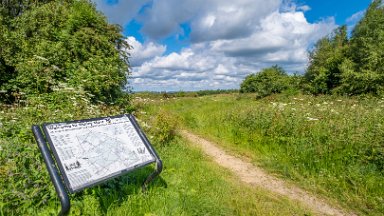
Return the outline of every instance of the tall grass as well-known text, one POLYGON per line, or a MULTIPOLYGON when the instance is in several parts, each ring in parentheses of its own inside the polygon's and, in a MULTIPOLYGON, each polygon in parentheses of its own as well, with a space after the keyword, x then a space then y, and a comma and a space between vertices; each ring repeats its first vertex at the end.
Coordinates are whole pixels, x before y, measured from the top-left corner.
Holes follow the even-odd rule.
MULTIPOLYGON (((147 192, 142 194, 141 185, 147 175, 153 171, 153 167, 149 166, 96 187, 90 188, 70 196, 72 205, 70 215, 202 215, 283 215, 310 214, 310 212, 296 203, 279 196, 272 195, 265 191, 251 188, 238 183, 235 177, 230 175, 227 171, 219 168, 198 150, 191 147, 181 139, 175 136, 161 136, 172 130, 172 125, 161 122, 170 118, 165 112, 154 118, 153 127, 146 126, 144 119, 141 124, 145 128, 159 128, 148 134, 164 163, 164 169, 159 178, 151 183, 147 192)), ((51 94, 40 97, 30 98, 24 106, 16 106, 0 105, 0 215, 57 215, 60 204, 31 131, 31 125, 47 122, 121 114, 131 107, 96 105, 89 102, 86 98, 76 94, 51 94)))
POLYGON ((227 95, 180 99, 162 103, 164 108, 180 117, 185 127, 211 138, 229 149, 252 158, 254 162, 283 177, 290 179, 305 188, 332 198, 347 207, 364 214, 381 215, 384 211, 384 99, 363 97, 355 98, 324 96, 296 96, 276 95, 255 101, 251 95, 240 96, 235 94, 230 96, 227 95))

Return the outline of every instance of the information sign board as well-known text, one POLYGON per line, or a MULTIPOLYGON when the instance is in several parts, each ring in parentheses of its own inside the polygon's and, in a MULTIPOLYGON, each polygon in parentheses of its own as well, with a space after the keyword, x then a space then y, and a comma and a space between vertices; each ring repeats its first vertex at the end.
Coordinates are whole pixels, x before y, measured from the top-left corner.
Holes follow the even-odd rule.
POLYGON ((68 190, 72 193, 102 182, 110 178, 121 175, 133 169, 147 165, 155 161, 156 157, 150 149, 150 146, 140 134, 140 130, 133 120, 127 115, 120 116, 56 123, 48 123, 43 125, 43 129, 49 144, 54 155, 68 190))

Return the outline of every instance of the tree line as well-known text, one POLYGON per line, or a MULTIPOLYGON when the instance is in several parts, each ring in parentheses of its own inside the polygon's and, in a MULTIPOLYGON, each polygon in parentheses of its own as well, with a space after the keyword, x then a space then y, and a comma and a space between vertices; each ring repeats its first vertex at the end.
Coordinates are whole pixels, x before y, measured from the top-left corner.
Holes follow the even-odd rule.
POLYGON ((367 9, 364 16, 357 24, 352 31, 350 36, 348 36, 347 27, 343 26, 339 27, 331 34, 317 41, 312 51, 309 52, 309 64, 303 76, 295 75, 290 77, 281 67, 275 66, 261 70, 261 72, 247 76, 241 84, 240 92, 255 92, 261 97, 271 94, 293 89, 315 94, 362 95, 360 94, 384 95, 384 5, 382 0, 374 0, 367 9))

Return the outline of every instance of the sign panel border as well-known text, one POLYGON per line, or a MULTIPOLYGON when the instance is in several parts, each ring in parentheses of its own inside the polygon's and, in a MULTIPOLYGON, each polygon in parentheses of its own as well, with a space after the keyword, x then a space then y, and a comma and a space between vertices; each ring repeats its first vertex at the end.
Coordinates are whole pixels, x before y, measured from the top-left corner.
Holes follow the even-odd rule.
POLYGON ((46 139, 49 144, 50 148, 54 155, 56 162, 68 191, 71 193, 75 193, 83 190, 86 188, 92 187, 101 184, 110 179, 115 178, 128 173, 134 170, 148 165, 157 161, 159 158, 156 152, 151 145, 134 118, 132 114, 125 114, 121 115, 103 117, 86 119, 70 121, 56 122, 48 123, 44 123, 42 126, 46 139), (138 135, 148 151, 152 157, 152 159, 136 165, 132 167, 127 168, 103 177, 99 179, 94 180, 79 187, 75 189, 72 188, 68 178, 67 174, 64 169, 63 164, 54 145, 50 135, 47 128, 49 125, 56 124, 70 124, 91 122, 95 121, 113 119, 120 118, 124 118, 122 117, 127 117, 138 135))

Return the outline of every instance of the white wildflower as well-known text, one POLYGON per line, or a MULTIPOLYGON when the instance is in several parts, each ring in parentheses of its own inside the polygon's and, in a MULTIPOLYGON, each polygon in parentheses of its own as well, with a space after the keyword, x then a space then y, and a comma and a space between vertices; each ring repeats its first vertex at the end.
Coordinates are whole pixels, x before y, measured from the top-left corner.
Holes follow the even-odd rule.
POLYGON ((320 119, 317 118, 307 117, 307 121, 318 121, 320 119))
POLYGON ((335 114, 339 114, 339 112, 335 111, 337 110, 331 109, 331 112, 335 114))
POLYGON ((38 55, 34 55, 34 57, 38 59, 44 61, 48 61, 46 62, 50 61, 48 59, 38 55))
POLYGON ((274 105, 274 108, 276 105, 279 110, 284 110, 284 107, 288 105, 285 103, 276 103, 278 104, 274 105))
POLYGON ((146 122, 144 122, 143 125, 144 128, 151 128, 151 126, 146 122))

